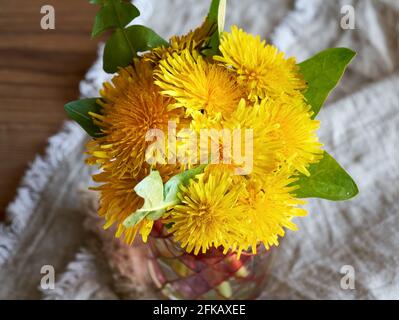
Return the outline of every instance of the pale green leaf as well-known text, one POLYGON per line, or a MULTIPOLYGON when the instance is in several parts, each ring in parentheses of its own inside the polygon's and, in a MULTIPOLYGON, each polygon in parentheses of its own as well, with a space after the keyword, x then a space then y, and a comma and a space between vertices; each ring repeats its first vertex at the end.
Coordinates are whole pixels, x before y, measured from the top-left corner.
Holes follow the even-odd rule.
POLYGON ((136 212, 128 216, 123 222, 123 226, 127 228, 133 227, 134 226, 139 223, 147 216, 149 212, 147 211, 142 211, 140 212, 136 212))
POLYGON ((160 208, 156 211, 151 212, 147 217, 148 219, 155 220, 159 219, 164 213, 167 208, 180 203, 180 199, 178 198, 178 194, 180 190, 181 186, 186 186, 192 178, 193 178, 197 175, 202 173, 207 165, 200 165, 195 168, 185 171, 172 177, 168 180, 164 186, 164 192, 165 198, 163 203, 160 208))
POLYGON ((147 211, 148 213, 149 214, 145 217, 150 220, 155 220, 153 221, 160 219, 165 213, 166 207, 161 209, 153 211, 147 211))
POLYGON ((123 225, 128 228, 135 225, 141 221, 153 211, 159 211, 159 209, 154 210, 153 208, 162 206, 164 197, 164 191, 162 179, 158 171, 152 171, 148 176, 138 183, 134 189, 137 195, 144 199, 144 203, 141 209, 138 210, 130 215, 124 220, 123 225))
POLYGON ((158 206, 163 203, 164 195, 163 184, 162 179, 158 171, 152 171, 148 176, 138 183, 134 189, 137 195, 144 199, 144 203, 141 209, 144 210, 148 210, 154 207, 158 206))
POLYGON ((156 220, 162 217, 168 207, 170 207, 180 203, 180 199, 178 197, 178 193, 182 185, 187 185, 192 178, 201 173, 205 170, 206 165, 201 165, 193 169, 187 170, 170 178, 164 187, 158 171, 153 171, 137 185, 134 189, 137 194, 144 199, 144 205, 139 209, 126 218, 123 224, 125 227, 129 227, 133 226, 141 221, 145 218, 152 220, 156 220))
POLYGON ((165 202, 170 202, 177 201, 178 199, 178 193, 180 189, 180 186, 184 186, 188 184, 190 180, 196 176, 197 175, 203 172, 206 166, 207 165, 200 165, 195 168, 188 170, 176 175, 169 179, 165 185, 165 202))

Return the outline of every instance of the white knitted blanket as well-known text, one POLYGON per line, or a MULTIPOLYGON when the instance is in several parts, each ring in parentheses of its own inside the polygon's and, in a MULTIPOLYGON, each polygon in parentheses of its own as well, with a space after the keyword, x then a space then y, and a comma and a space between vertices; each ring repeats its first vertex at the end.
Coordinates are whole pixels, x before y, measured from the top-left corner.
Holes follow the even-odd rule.
MULTIPOLYGON (((341 203, 316 200, 310 200, 308 206, 310 216, 296 220, 300 231, 288 233, 281 246, 270 277, 261 298, 270 299, 370 299, 399 298, 399 183, 399 150, 396 146, 399 134, 399 41, 399 5, 397 0, 267 0, 229 0, 228 4, 227 25, 236 24, 271 41, 289 55, 296 55, 300 61, 328 47, 345 46, 357 51, 358 55, 345 76, 343 81, 319 116, 322 123, 320 136, 327 149, 351 174, 358 183, 360 194, 356 199, 341 203), (340 26, 341 6, 348 4, 355 8, 356 30, 343 30, 340 26), (354 271, 354 289, 342 285, 346 265, 354 271)), ((155 297, 147 280, 143 246, 139 243, 129 248, 113 238, 112 233, 101 230, 101 222, 96 216, 96 197, 86 190, 90 182, 91 168, 85 167, 83 153, 86 136, 78 126, 68 121, 60 133, 50 138, 46 154, 35 159, 20 185, 16 199, 8 207, 7 221, 0 225, 0 299, 89 299, 148 298, 155 297), (40 285, 43 265, 53 266, 55 271, 55 289, 43 289, 40 285)), ((134 2, 141 8, 142 22, 150 26, 165 37, 186 32, 200 23, 207 10, 209 1, 187 0, 142 0, 134 2)), ((97 96, 100 84, 108 78, 102 71, 100 47, 99 59, 88 72, 80 87, 82 97, 97 96)))

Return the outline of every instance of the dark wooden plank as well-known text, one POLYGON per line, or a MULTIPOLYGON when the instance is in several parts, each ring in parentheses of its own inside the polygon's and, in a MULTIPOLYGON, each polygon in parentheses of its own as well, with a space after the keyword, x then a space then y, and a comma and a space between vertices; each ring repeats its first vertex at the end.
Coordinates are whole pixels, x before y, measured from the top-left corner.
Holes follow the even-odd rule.
POLYGON ((48 137, 57 132, 66 117, 63 108, 65 102, 78 98, 78 83, 95 58, 97 41, 90 39, 91 26, 97 7, 89 4, 87 0, 14 0, 0 0, 0 154, 2 158, 0 165, 0 217, 4 217, 4 209, 13 198, 19 182, 29 162, 33 160, 35 155, 43 152, 48 137), (41 30, 40 25, 40 7, 45 4, 53 5, 55 9, 56 30, 41 30))

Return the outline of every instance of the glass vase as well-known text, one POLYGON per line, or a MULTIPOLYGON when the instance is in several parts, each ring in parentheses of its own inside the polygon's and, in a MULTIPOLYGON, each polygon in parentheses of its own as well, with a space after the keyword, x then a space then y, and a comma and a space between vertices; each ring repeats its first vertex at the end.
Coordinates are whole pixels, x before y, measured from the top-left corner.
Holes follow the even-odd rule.
POLYGON ((162 225, 156 224, 149 239, 150 250, 149 265, 149 271, 151 278, 162 297, 167 299, 214 300, 238 300, 256 299, 263 289, 273 261, 275 249, 266 250, 262 245, 257 248, 257 254, 243 252, 238 259, 235 253, 223 254, 221 249, 209 249, 206 254, 200 254, 196 255, 187 253, 175 243, 162 225))

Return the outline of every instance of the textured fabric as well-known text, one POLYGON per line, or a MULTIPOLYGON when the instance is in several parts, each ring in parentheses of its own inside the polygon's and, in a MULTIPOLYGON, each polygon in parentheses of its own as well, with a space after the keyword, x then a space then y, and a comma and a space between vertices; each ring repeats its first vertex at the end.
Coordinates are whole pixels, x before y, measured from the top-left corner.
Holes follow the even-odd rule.
POLYGON ((399 224, 399 206, 397 202, 399 195, 398 181, 399 177, 398 163, 399 153, 395 146, 397 140, 399 124, 399 73, 387 79, 370 86, 332 105, 321 113, 319 117, 323 124, 320 137, 325 144, 325 148, 349 171, 357 182, 360 192, 359 196, 349 202, 335 203, 318 200, 310 200, 307 206, 310 213, 308 217, 298 220, 299 231, 288 234, 279 251, 280 256, 275 265, 274 279, 269 281, 264 297, 277 298, 342 299, 351 298, 374 299, 386 299, 399 298, 399 260, 398 249, 399 239, 397 231, 399 224), (345 265, 353 266, 355 273, 355 290, 344 290, 340 289, 341 269, 345 265), (384 103, 380 104, 383 96, 384 103))
MULTIPOLYGON (((227 17, 227 28, 234 23, 273 42, 288 55, 296 55, 300 61, 327 47, 346 46, 356 50, 358 55, 346 74, 343 82, 331 97, 319 116, 322 122, 320 137, 326 148, 351 174, 359 185, 360 195, 349 202, 337 203, 312 199, 308 201, 309 216, 296 220, 300 231, 289 232, 279 248, 271 276, 261 298, 272 299, 288 298, 301 299, 375 299, 399 297, 399 236, 397 232, 399 223, 397 199, 399 198, 398 167, 399 152, 396 146, 399 128, 399 90, 398 56, 399 8, 396 0, 325 1, 320 0, 274 1, 250 1, 230 0, 227 17), (356 30, 342 30, 340 26, 340 7, 345 4, 353 4, 356 15, 356 30), (355 290, 343 290, 340 286, 341 268, 346 265, 354 266, 355 274, 355 290)), ((59 134, 51 138, 45 156, 36 159, 24 177, 14 202, 10 204, 6 223, 0 227, 0 298, 91 299, 139 299, 155 297, 146 272, 146 247, 138 241, 134 247, 128 247, 113 238, 112 231, 102 231, 102 222, 96 215, 97 200, 95 194, 87 191, 92 169, 85 166, 83 153, 86 136, 76 124, 68 122, 59 134), (56 273, 55 290, 39 289, 42 265, 53 265, 56 273)), ((199 24, 208 7, 208 1, 184 0, 136 0, 142 12, 141 22, 150 26, 166 37, 176 33, 183 33, 199 24), (176 13, 170 20, 170 12, 176 13)), ((81 83, 80 90, 83 97, 97 95, 101 83, 110 77, 103 73, 101 63, 101 47, 98 59, 81 83)))

